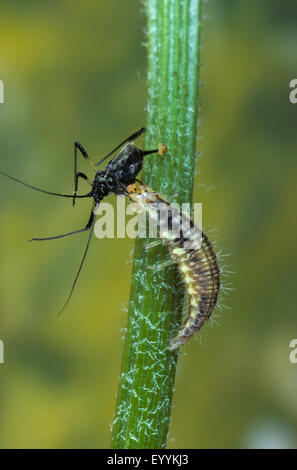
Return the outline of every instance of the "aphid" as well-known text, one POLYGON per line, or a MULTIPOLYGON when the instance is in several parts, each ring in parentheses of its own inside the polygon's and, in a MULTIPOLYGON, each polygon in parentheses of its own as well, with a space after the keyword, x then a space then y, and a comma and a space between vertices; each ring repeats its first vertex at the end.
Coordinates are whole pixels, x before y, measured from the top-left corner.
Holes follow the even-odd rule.
POLYGON ((77 198, 93 198, 93 204, 90 216, 88 222, 84 228, 56 236, 41 238, 33 238, 29 241, 40 241, 58 239, 81 232, 90 231, 85 251, 77 273, 71 288, 70 293, 62 309, 59 313, 60 315, 69 302, 76 284, 87 254, 94 226, 96 211, 102 199, 106 196, 111 193, 118 195, 126 193, 126 186, 130 185, 139 180, 135 179, 142 168, 144 156, 154 153, 164 154, 167 148, 161 143, 157 149, 147 151, 141 150, 132 144, 136 138, 146 131, 145 126, 127 138, 100 161, 96 164, 92 163, 86 151, 77 140, 74 145, 74 194, 70 195, 61 193, 50 192, 31 185, 24 182, 1 171, 0 174, 14 181, 32 189, 43 193, 60 197, 73 198, 73 207, 77 198), (88 177, 83 173, 77 171, 77 149, 90 164, 95 174, 93 181, 90 181, 88 177), (79 177, 85 180, 91 185, 91 191, 84 195, 77 195, 79 177), (115 152, 124 145, 125 146, 108 164, 104 170, 99 170, 96 168, 115 152))
POLYGON ((171 204, 147 186, 141 186, 137 189, 133 186, 128 188, 128 196, 133 203, 137 212, 146 212, 150 220, 158 226, 160 239, 168 248, 172 259, 177 265, 183 279, 188 298, 189 308, 188 315, 183 325, 174 339, 170 342, 169 349, 173 351, 188 341, 193 334, 201 329, 204 324, 209 318, 216 304, 220 286, 220 273, 216 255, 207 237, 192 221, 186 214, 182 213, 176 205, 171 204), (180 233, 175 232, 178 226, 180 233))

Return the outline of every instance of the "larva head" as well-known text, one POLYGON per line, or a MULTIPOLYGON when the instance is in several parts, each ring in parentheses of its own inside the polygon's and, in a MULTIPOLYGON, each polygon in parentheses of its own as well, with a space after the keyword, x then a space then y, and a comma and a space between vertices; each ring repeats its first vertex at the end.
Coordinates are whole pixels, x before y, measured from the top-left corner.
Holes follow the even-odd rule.
POLYGON ((137 189, 135 185, 131 185, 127 188, 129 195, 129 197, 133 205, 135 212, 142 212, 146 210, 149 204, 159 202, 159 195, 152 190, 149 186, 141 185, 137 189))

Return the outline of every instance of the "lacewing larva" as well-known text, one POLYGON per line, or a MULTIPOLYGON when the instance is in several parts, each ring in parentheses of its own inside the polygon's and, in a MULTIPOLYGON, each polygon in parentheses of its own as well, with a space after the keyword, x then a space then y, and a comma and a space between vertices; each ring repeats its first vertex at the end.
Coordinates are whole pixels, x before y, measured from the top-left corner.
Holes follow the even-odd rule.
POLYGON ((164 245, 168 247, 172 260, 176 262, 182 277, 188 297, 189 305, 188 315, 183 325, 180 329, 176 337, 172 339, 168 348, 173 351, 188 341, 195 332, 199 331, 210 316, 216 304, 220 287, 220 272, 216 255, 207 237, 193 222, 188 215, 180 211, 178 207, 170 203, 157 193, 147 186, 143 185, 136 189, 135 184, 128 188, 128 195, 137 212, 146 212, 153 223, 158 225, 159 235, 164 245), (179 228, 179 237, 174 229, 179 228))

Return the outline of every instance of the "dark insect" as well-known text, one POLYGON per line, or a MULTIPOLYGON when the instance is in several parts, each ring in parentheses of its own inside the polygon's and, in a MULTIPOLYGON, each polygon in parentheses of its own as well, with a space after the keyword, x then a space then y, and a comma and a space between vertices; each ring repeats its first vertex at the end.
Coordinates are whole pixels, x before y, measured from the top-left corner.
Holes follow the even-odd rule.
POLYGON ((72 235, 81 232, 90 231, 85 251, 77 273, 71 288, 70 293, 62 309, 58 314, 61 314, 69 302, 76 284, 87 254, 94 226, 96 211, 102 199, 109 194, 113 193, 117 195, 126 194, 126 187, 138 181, 136 177, 142 168, 144 156, 157 152, 161 155, 166 151, 166 147, 160 144, 158 148, 153 150, 145 151, 138 148, 132 144, 136 138, 146 131, 145 126, 128 137, 96 164, 92 163, 86 151, 77 140, 74 145, 74 194, 70 195, 46 191, 26 183, 1 171, 0 174, 18 183, 37 191, 54 196, 72 198, 74 207, 77 198, 93 198, 93 205, 89 219, 85 227, 79 230, 52 237, 42 238, 33 238, 29 241, 40 241, 57 239, 72 235), (78 149, 82 155, 90 164, 95 172, 95 176, 92 182, 84 173, 77 171, 77 153, 78 149), (84 195, 77 195, 79 177, 86 180, 92 188, 90 192, 84 195), (124 145, 125 145, 121 151, 110 161, 104 170, 99 170, 96 168, 115 152, 120 149, 124 145))

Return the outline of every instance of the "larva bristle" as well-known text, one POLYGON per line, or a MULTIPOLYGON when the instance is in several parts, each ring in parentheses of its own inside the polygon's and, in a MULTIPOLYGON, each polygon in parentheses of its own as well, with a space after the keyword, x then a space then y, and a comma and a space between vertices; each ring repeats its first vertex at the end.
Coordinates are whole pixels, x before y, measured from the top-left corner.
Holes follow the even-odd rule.
POLYGON ((159 235, 164 244, 168 247, 172 260, 177 264, 183 280, 188 297, 189 308, 186 320, 176 336, 170 343, 169 350, 173 351, 188 341, 194 333, 200 330, 204 324, 210 317, 213 310, 216 305, 220 286, 220 271, 214 250, 206 235, 183 213, 174 205, 172 205, 161 196, 146 186, 140 186, 137 191, 130 194, 130 198, 136 205, 139 212, 143 211, 147 212, 151 220, 159 224, 159 235), (169 205, 171 227, 179 227, 182 236, 174 237, 171 229, 168 228, 168 209, 169 205))

